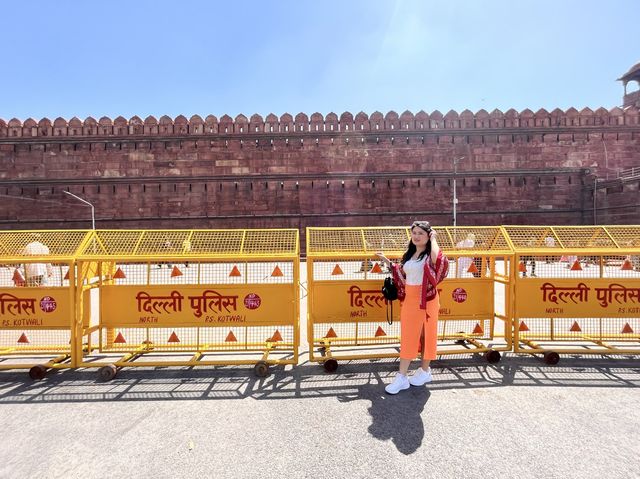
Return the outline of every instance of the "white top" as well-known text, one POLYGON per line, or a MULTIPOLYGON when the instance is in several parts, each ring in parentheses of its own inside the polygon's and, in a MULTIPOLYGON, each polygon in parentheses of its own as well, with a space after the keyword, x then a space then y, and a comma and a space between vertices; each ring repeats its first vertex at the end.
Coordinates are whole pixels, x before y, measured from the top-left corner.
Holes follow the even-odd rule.
POLYGON ((457 248, 462 249, 466 249, 466 248, 470 249, 474 247, 475 246, 475 242, 472 238, 468 238, 466 239, 461 241, 456 244, 457 248))
POLYGON ((425 261, 428 255, 424 254, 426 255, 419 261, 411 259, 406 262, 403 267, 404 271, 406 275, 406 285, 422 285, 424 271, 425 261))
MULTIPOLYGON (((457 261, 457 277, 471 276, 467 274, 470 266, 473 261, 471 257, 460 257, 457 261)), ((474 248, 475 244, 475 240, 468 238, 461 241, 456 244, 458 249, 470 249, 474 248)))
MULTIPOLYGON (((23 255, 42 256, 49 255, 50 251, 47 246, 38 241, 34 241, 26 245, 23 250, 23 255)), ((46 264, 42 263, 25 263, 25 272, 27 277, 42 276, 47 275, 48 268, 46 264)))

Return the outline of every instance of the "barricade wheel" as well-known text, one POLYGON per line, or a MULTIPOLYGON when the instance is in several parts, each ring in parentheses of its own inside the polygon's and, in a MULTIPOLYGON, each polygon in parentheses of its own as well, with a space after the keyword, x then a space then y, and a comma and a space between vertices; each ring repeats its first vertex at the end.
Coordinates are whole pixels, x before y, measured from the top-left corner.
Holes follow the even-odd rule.
POLYGON ((30 378, 34 380, 40 380, 44 379, 45 375, 46 375, 47 369, 45 366, 41 365, 37 365, 30 368, 29 373, 30 378))
POLYGON ((117 369, 115 365, 111 364, 110 364, 100 368, 98 371, 98 375, 101 380, 106 381, 112 380, 116 375, 117 373, 117 369))
MULTIPOLYGON (((464 345, 466 344, 466 340, 464 339, 459 339, 455 341, 455 344, 460 345, 464 345)), ((466 333, 463 331, 459 331, 458 334, 463 335, 466 333)))
POLYGON ((323 364, 325 371, 331 373, 335 372, 338 368, 338 362, 337 360, 332 358, 325 361, 323 364))
POLYGON ((558 353, 554 351, 547 351, 546 353, 545 351, 543 358, 545 363, 549 365, 555 365, 559 363, 560 357, 558 353))
POLYGON ((497 363, 501 360, 501 355, 499 351, 492 350, 488 350, 490 351, 485 352, 485 358, 488 362, 492 364, 497 363))
POLYGON ((326 348, 323 346, 322 346, 318 348, 318 352, 321 356, 325 356, 326 354, 326 348))
POLYGON ((254 372, 257 377, 265 377, 268 375, 269 371, 269 366, 266 362, 262 361, 257 362, 254 367, 254 372))

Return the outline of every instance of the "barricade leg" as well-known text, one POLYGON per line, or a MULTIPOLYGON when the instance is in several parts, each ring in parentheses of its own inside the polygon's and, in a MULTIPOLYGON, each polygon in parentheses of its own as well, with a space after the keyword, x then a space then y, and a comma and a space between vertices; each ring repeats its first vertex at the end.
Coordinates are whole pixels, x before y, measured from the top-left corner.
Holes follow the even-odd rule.
POLYGON ((322 364, 326 372, 332 373, 336 371, 338 367, 338 361, 332 357, 331 350, 331 340, 324 340, 323 345, 319 349, 320 354, 324 359, 322 360, 322 364))
POLYGON ((30 378, 34 380, 40 380, 44 378, 48 370, 66 361, 70 358, 70 354, 65 354, 57 357, 51 360, 44 364, 34 366, 30 368, 29 373, 30 378))

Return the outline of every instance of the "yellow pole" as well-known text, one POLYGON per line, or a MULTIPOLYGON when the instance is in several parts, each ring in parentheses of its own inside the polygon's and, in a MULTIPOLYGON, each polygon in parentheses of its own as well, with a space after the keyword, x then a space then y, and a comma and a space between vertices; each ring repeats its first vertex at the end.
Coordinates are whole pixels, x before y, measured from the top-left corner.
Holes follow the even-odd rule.
POLYGON ((69 265, 69 283, 70 295, 75 306, 75 314, 72 315, 71 332, 71 367, 75 368, 79 366, 83 359, 82 341, 83 323, 83 298, 82 289, 83 283, 83 263, 78 263, 76 271, 76 261, 71 261, 69 265))

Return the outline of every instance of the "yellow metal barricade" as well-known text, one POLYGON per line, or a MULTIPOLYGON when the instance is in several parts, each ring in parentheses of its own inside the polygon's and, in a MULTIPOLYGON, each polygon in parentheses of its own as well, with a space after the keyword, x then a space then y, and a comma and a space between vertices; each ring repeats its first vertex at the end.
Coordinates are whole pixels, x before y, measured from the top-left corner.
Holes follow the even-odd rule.
POLYGON ((82 349, 83 328, 89 327, 90 305, 86 306, 78 322, 80 327, 77 331, 73 326, 75 322, 76 301, 84 299, 82 295, 76 297, 75 268, 74 256, 88 240, 92 233, 85 231, 69 230, 65 231, 0 231, 0 369, 28 369, 32 379, 42 379, 49 368, 58 369, 76 366, 80 358, 77 351, 82 349))
MULTIPOLYGON (((382 250, 389 259, 400 259, 411 236, 407 227, 380 227, 376 228, 307 228, 308 334, 311 361, 322 362, 327 371, 335 371, 338 359, 398 357, 400 303, 393 302, 393 325, 388 324, 389 307, 381 292, 385 272, 375 253, 382 250)), ((510 290, 509 286, 512 264, 512 252, 502 229, 498 227, 481 228, 436 228, 439 244, 450 260, 450 275, 439 287, 441 309, 438 326, 438 355, 483 353, 490 362, 500 361, 500 351, 512 350, 510 290)))
POLYGON ((114 377, 118 368, 125 366, 175 366, 253 364, 257 375, 266 376, 270 364, 296 364, 298 360, 299 328, 299 233, 292 229, 268 230, 213 230, 97 231, 94 240, 88 243, 78 259, 83 271, 87 271, 86 263, 96 262, 99 266, 95 277, 86 276, 82 278, 85 289, 97 284, 99 288, 99 325, 96 332, 100 357, 87 357, 81 366, 100 367, 100 375, 104 380, 114 377), (118 358, 107 357, 113 353, 123 354, 118 358))
POLYGON ((515 251, 518 273, 514 283, 514 350, 518 353, 543 354, 547 364, 557 364, 560 354, 640 354, 640 226, 529 227, 507 226, 506 231, 515 251))
POLYGON ((439 337, 438 354, 482 353, 489 362, 494 363, 499 361, 501 357, 500 352, 512 351, 512 299, 510 286, 513 278, 513 253, 503 229, 499 227, 446 227, 438 237, 439 244, 450 260, 450 269, 448 278, 440 284, 440 296, 439 337))

